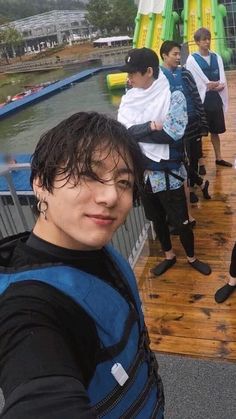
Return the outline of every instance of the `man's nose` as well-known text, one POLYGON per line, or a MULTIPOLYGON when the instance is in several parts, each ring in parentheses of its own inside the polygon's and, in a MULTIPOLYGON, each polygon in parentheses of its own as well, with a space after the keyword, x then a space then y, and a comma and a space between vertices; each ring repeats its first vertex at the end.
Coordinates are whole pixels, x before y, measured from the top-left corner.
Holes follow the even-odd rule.
POLYGON ((105 206, 112 207, 116 205, 118 201, 119 197, 117 187, 115 183, 115 182, 110 181, 112 182, 98 182, 95 199, 97 203, 104 204, 105 206))

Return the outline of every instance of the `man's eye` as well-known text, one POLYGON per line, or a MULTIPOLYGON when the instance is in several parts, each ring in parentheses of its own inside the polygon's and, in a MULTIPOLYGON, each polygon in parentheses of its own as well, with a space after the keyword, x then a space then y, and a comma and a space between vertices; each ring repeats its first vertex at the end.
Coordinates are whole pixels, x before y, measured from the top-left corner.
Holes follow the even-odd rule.
POLYGON ((118 185, 123 188, 126 189, 132 188, 133 187, 133 183, 129 180, 125 179, 121 179, 118 181, 118 185))

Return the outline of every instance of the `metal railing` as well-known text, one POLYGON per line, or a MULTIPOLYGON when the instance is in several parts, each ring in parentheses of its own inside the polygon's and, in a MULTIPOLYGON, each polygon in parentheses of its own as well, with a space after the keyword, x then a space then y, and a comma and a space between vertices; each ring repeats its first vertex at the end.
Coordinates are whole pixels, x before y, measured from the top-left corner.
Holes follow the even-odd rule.
MULTIPOLYGON (((34 213, 35 199, 33 191, 16 191, 14 180, 13 171, 30 170, 30 166, 29 162, 24 164, 17 164, 6 166, 0 166, 0 182, 3 178, 7 186, 4 190, 0 189, 0 238, 2 238, 28 230, 31 230, 35 222, 36 218, 34 213)), ((113 246, 127 259, 132 267, 134 266, 139 256, 145 242, 151 224, 146 220, 142 206, 135 206, 130 212, 124 225, 119 228, 113 237, 112 242, 113 246)))

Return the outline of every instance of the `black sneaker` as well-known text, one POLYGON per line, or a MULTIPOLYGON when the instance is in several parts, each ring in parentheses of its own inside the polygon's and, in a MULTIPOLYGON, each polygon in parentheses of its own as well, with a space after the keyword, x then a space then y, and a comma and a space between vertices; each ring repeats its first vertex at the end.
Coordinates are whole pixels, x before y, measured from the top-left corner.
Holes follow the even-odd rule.
POLYGON ((189 226, 193 229, 196 225, 196 220, 194 219, 191 221, 189 221, 189 226))
POLYGON ((202 176, 206 175, 206 172, 205 165, 200 165, 199 167, 199 171, 198 172, 200 176, 202 176))
POLYGON ((161 262, 160 264, 156 265, 156 267, 150 270, 150 272, 157 276, 159 276, 161 275, 174 265, 176 262, 176 257, 175 257, 171 259, 166 259, 161 262))
POLYGON ((225 285, 216 291, 215 296, 215 300, 217 303, 221 303, 225 301, 236 289, 236 285, 234 286, 229 285, 231 284, 227 284, 225 285))
POLYGON ((209 181, 207 180, 206 179, 203 189, 201 189, 203 194, 204 199, 209 199, 207 200, 211 199, 211 195, 210 197, 208 190, 209 186, 209 181))
POLYGON ((221 160, 217 160, 215 161, 216 165, 218 165, 228 167, 232 167, 232 164, 231 163, 226 161, 222 159, 221 160))
POLYGON ((204 275, 209 275, 211 274, 211 270, 210 266, 206 263, 199 261, 201 260, 195 259, 195 261, 193 262, 188 262, 191 266, 199 272, 204 275))

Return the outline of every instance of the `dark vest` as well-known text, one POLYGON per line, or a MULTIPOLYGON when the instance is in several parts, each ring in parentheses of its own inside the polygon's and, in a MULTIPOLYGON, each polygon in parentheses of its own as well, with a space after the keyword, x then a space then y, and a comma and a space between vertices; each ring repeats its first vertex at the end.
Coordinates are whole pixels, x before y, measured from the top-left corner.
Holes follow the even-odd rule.
POLYGON ((186 82, 182 77, 182 68, 177 67, 174 71, 172 71, 164 67, 161 67, 162 70, 169 82, 171 92, 172 92, 176 90, 180 90, 184 95, 187 103, 187 112, 189 117, 191 117, 195 112, 195 108, 190 95, 189 92, 188 86, 186 82))
POLYGON ((220 78, 219 66, 218 64, 217 55, 214 53, 210 53, 210 66, 207 62, 201 55, 197 53, 193 53, 193 55, 192 55, 196 61, 203 72, 210 81, 218 81, 220 78))
POLYGON ((170 144, 169 145, 169 156, 170 156, 168 160, 161 160, 160 162, 156 162, 152 160, 145 156, 144 155, 145 161, 145 167, 147 170, 158 171, 164 171, 169 172, 172 170, 179 170, 180 167, 183 161, 183 140, 181 139, 177 141, 170 144))
POLYGON ((73 267, 62 265, 54 265, 38 267, 31 267, 8 273, 6 269, 0 273, 0 294, 4 292, 11 284, 29 280, 41 281, 54 287, 68 296, 81 306, 94 321, 101 344, 101 349, 98 355, 98 363, 93 377, 87 389, 92 408, 97 418, 114 419, 147 418, 162 419, 164 402, 161 381, 157 373, 158 368, 154 354, 150 351, 148 337, 145 326, 135 278, 129 264, 109 245, 107 250, 120 272, 127 286, 133 295, 135 302, 135 307, 129 302, 112 286, 99 278, 73 267), (119 370, 120 365, 129 376, 122 386, 111 373, 112 367, 119 370))
MULTIPOLYGON (((194 52, 193 56, 196 61, 203 72, 210 81, 219 81, 220 77, 219 67, 217 57, 218 56, 214 53, 210 53, 210 66, 207 62, 202 56, 194 52)), ((206 94, 204 102, 204 107, 206 111, 212 111, 212 112, 216 111, 221 108, 222 108, 223 105, 222 100, 220 94, 216 91, 210 90, 206 92, 206 94)))

